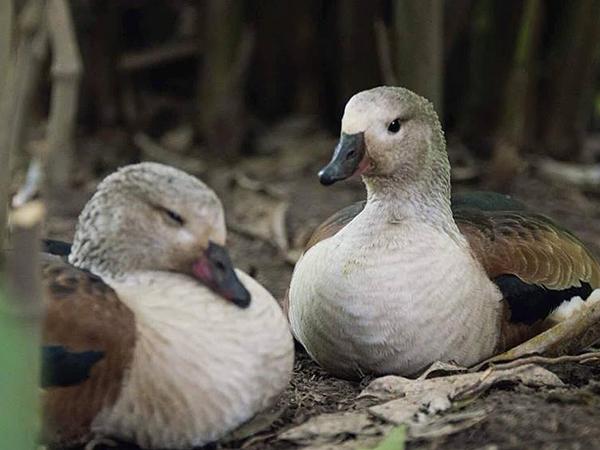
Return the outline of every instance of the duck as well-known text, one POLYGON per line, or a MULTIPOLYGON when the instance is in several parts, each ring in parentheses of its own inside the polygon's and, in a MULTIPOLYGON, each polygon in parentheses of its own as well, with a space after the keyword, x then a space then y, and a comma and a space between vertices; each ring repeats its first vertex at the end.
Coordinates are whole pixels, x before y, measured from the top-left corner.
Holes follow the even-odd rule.
POLYGON ((294 346, 287 319, 273 296, 248 274, 234 268, 225 246, 226 232, 223 208, 216 194, 200 180, 180 170, 157 163, 144 162, 123 167, 103 180, 80 214, 72 245, 60 244, 53 246, 54 254, 44 254, 42 260, 45 312, 43 325, 42 368, 43 441, 51 446, 68 447, 109 439, 133 444, 145 449, 186 449, 212 444, 274 404, 289 384, 293 364, 294 346))
POLYGON ((468 367, 534 338, 570 316, 569 311, 580 311, 594 290, 600 287, 600 264, 588 248, 573 234, 545 216, 536 213, 511 197, 491 192, 451 195, 450 167, 442 128, 432 102, 403 87, 381 86, 355 94, 344 107, 340 138, 330 162, 318 173, 321 184, 328 186, 359 174, 366 188, 366 200, 344 207, 316 228, 294 269, 286 301, 293 335, 317 363, 337 377, 354 379, 369 375, 416 375, 435 361, 453 362, 468 367))

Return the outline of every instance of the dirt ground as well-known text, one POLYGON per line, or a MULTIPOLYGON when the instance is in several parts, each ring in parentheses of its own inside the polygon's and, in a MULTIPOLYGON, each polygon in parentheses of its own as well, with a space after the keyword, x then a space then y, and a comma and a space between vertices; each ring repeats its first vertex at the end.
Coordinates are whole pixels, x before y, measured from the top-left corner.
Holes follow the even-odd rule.
MULTIPOLYGON (((315 133, 312 137, 273 138, 271 142, 262 145, 257 154, 234 165, 207 162, 199 175, 218 192, 223 201, 230 229, 228 243, 235 263, 266 286, 278 299, 282 298, 290 280, 295 255, 314 226, 338 209, 365 196, 359 180, 323 187, 317 181, 316 172, 328 159, 335 143, 334 138, 315 133), (277 228, 281 217, 285 217, 284 228, 277 228), (258 222, 263 222, 263 227, 251 228, 258 222)), ((518 385, 500 385, 465 406, 464 411, 486 409, 486 419, 464 431, 431 440, 412 440, 407 447, 411 449, 518 449, 524 448, 567 449, 600 448, 600 365, 564 364, 549 367, 567 386, 562 389, 534 389, 518 385)), ((226 444, 224 448, 270 449, 300 448, 278 438, 278 434, 320 413, 357 409, 356 397, 365 385, 332 378, 318 366, 299 348, 292 383, 280 402, 282 414, 271 426, 244 440, 226 444)), ((509 193, 568 227, 588 243, 596 254, 600 256, 600 198, 540 177, 532 166, 514 180, 509 193)), ((51 199, 47 233, 49 237, 71 240, 76 214, 91 193, 95 182, 83 183, 77 192, 51 199)), ((473 189, 486 184, 481 178, 455 185, 455 190, 473 189)))

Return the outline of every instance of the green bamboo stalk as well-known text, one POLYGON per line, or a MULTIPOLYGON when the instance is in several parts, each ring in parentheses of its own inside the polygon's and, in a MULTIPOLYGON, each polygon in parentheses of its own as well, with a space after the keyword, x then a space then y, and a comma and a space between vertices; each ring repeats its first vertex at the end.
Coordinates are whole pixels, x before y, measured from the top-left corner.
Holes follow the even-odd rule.
POLYGON ((6 228, 8 204, 10 166, 9 165, 9 155, 10 155, 8 142, 10 137, 10 130, 8 127, 8 120, 11 103, 9 95, 5 93, 10 71, 12 66, 11 62, 12 58, 12 31, 14 19, 13 16, 13 5, 12 0, 7 0, 0 3, 0 121, 5 122, 0 124, 0 273, 2 272, 4 264, 2 250, 6 233, 6 228))
POLYGON ((0 365, 0 397, 1 401, 0 414, 0 435, 2 439, 2 448, 14 450, 33 450, 37 448, 40 425, 39 406, 40 356, 40 324, 42 316, 41 297, 41 282, 39 268, 39 243, 41 224, 44 213, 43 205, 39 202, 34 202, 23 207, 11 216, 13 231, 14 251, 10 252, 7 272, 2 278, 2 286, 0 290, 0 365))

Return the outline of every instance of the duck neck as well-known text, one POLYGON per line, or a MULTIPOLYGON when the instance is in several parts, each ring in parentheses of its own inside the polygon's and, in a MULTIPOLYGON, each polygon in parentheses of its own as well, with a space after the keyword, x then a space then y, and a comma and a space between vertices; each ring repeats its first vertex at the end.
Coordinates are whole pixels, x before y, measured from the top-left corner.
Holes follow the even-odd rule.
POLYGON ((445 165, 443 161, 436 161, 426 170, 421 172, 419 177, 411 178, 404 174, 394 174, 387 176, 377 176, 365 177, 364 181, 367 191, 367 207, 376 209, 387 222, 395 224, 407 222, 414 222, 426 224, 452 235, 461 236, 452 215, 450 196, 451 192, 449 166, 446 159, 445 165))

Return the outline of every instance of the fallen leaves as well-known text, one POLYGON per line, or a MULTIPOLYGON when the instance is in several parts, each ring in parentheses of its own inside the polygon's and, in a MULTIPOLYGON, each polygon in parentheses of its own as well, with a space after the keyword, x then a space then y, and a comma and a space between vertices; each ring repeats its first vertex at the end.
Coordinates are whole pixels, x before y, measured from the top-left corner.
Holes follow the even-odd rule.
POLYGON ((490 368, 483 372, 465 373, 467 369, 443 363, 436 363, 418 379, 410 379, 398 376, 385 376, 374 380, 359 394, 358 399, 371 399, 371 405, 359 410, 316 416, 303 424, 283 432, 278 438, 302 445, 309 445, 310 449, 321 448, 325 445, 345 443, 344 448, 365 448, 367 441, 373 445, 373 437, 386 435, 399 426, 406 425, 405 440, 430 439, 450 435, 477 425, 487 418, 489 411, 485 409, 466 411, 461 410, 462 406, 499 384, 512 383, 538 388, 560 388, 565 385, 555 374, 541 367, 530 364, 501 370, 490 368), (436 376, 448 373, 452 375, 436 376))
POLYGON ((282 433, 279 438, 299 444, 323 444, 327 443, 340 442, 350 437, 363 436, 373 436, 381 434, 381 427, 373 421, 367 412, 342 412, 338 413, 323 414, 312 418, 303 424, 282 433))
POLYGON ((268 242, 284 254, 288 251, 289 246, 285 220, 287 211, 289 207, 285 192, 278 190, 273 186, 250 178, 242 172, 235 172, 232 178, 232 186, 230 192, 233 202, 233 207, 228 216, 228 227, 238 233, 268 242))

